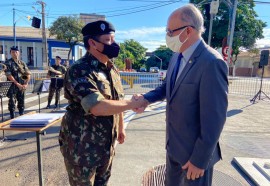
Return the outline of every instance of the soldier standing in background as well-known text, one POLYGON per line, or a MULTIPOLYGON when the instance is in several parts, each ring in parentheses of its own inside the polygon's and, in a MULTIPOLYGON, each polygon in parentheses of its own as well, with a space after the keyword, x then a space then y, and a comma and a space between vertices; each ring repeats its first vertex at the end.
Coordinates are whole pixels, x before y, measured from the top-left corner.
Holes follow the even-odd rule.
POLYGON ((64 83, 64 88, 65 98, 68 99, 69 104, 62 121, 59 136, 60 149, 64 159, 69 178, 70 186, 82 185, 95 186, 103 186, 107 185, 111 173, 112 161, 114 154, 114 146, 117 137, 120 144, 124 142, 125 136, 125 132, 123 124, 123 111, 134 108, 142 107, 140 101, 130 100, 123 100, 124 96, 123 90, 119 73, 112 61, 112 58, 117 57, 120 49, 119 45, 115 43, 114 38, 115 29, 112 24, 106 21, 98 21, 87 24, 82 30, 84 38, 84 45, 87 51, 86 55, 70 66, 65 76, 64 83))
POLYGON ((17 107, 19 111, 19 114, 22 115, 24 114, 25 104, 25 91, 28 86, 29 80, 30 82, 30 77, 31 73, 26 64, 26 63, 19 59, 20 53, 17 47, 13 46, 10 50, 11 58, 6 61, 5 63, 6 67, 5 74, 7 76, 7 80, 13 82, 7 94, 7 96, 9 99, 8 104, 8 108, 10 112, 10 117, 11 119, 15 117, 15 103, 17 99, 17 103, 18 101, 17 107))
MULTIPOLYGON (((61 64, 61 58, 60 56, 56 56, 55 61, 55 65, 52 65, 52 67, 50 67, 48 71, 47 78, 62 78, 64 75, 66 71, 66 68, 62 65, 61 64)), ((56 93, 55 98, 55 104, 54 108, 57 108, 60 98, 60 92, 62 88, 63 87, 57 87, 57 83, 55 80, 55 84, 52 84, 52 81, 49 87, 48 103, 46 109, 49 109, 54 93, 56 93)))
POLYGON ((67 60, 65 60, 63 64, 63 65, 67 70, 69 67, 69 61, 67 60))

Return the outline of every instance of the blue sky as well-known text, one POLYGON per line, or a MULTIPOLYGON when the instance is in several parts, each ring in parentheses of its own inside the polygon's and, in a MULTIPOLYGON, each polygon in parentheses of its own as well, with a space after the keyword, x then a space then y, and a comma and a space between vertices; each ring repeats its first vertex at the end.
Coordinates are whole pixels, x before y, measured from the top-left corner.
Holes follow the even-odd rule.
MULTIPOLYGON (((67 15, 83 13, 93 13, 105 15, 107 20, 113 23, 116 28, 116 39, 118 42, 122 42, 127 39, 133 39, 139 42, 151 52, 161 45, 165 43, 165 28, 167 19, 171 12, 177 8, 182 6, 188 2, 188 0, 176 1, 178 0, 99 0, 43 0, 46 4, 45 10, 47 14, 46 26, 50 26, 52 22, 62 15, 67 15)), ((39 11, 41 11, 41 6, 34 1, 24 0, 26 1, 16 0, 0 2, 0 26, 13 26, 13 8, 15 8, 16 22, 16 26, 31 26, 31 21, 26 20, 28 15, 32 16, 41 17, 39 11)), ((268 26, 264 31, 265 38, 256 43, 261 47, 266 45, 270 46, 270 3, 266 4, 258 3, 255 8, 255 10, 258 14, 260 19, 267 22, 268 26)), ((270 2, 270 0, 260 0, 260 2, 270 2)))

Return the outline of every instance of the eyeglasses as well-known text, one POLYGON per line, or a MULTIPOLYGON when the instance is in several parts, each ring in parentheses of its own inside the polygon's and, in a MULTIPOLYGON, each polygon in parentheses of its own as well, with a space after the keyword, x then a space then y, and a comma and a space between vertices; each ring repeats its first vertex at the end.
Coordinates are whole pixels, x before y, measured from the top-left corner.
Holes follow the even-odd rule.
POLYGON ((183 29, 187 27, 191 27, 195 29, 195 27, 191 25, 188 25, 184 26, 177 28, 173 30, 167 30, 169 29, 166 30, 167 34, 167 35, 171 37, 175 31, 177 31, 183 29))

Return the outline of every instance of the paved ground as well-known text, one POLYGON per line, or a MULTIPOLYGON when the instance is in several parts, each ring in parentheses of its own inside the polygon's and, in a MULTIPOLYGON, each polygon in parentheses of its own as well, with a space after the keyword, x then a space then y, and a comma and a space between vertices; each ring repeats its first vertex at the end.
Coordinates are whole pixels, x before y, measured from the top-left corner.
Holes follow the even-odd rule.
MULTIPOLYGON (((232 162, 233 157, 270 158, 270 124, 269 120, 270 102, 267 100, 261 100, 255 104, 250 104, 249 97, 237 96, 229 95, 229 101, 228 118, 220 141, 223 154, 223 160, 218 163, 215 168, 215 185, 222 186, 232 182, 232 185, 252 185, 246 177, 238 169, 232 162)), ((110 180, 110 186, 139 186, 144 173, 154 166, 165 163, 165 152, 164 148, 165 128, 165 115, 164 110, 166 102, 162 102, 152 106, 143 114, 136 115, 131 112, 127 112, 125 118, 127 124, 127 138, 125 144, 116 146, 116 155, 113 164, 112 176, 110 180)), ((0 143, 0 186, 34 186, 38 185, 36 146, 35 134, 30 132, 7 132, 5 133, 9 140, 0 143), (12 140, 15 138, 20 140, 12 140)), ((68 181, 63 162, 63 159, 60 153, 57 140, 59 128, 59 124, 47 130, 42 142, 43 150, 44 175, 45 185, 59 186, 68 185, 68 181)), ((36 95, 29 95, 26 100, 28 110, 38 110, 38 100, 36 95)), ((41 108, 46 107, 47 94, 41 94, 41 108)), ((4 98, 4 113, 7 113, 6 108, 6 101, 4 98)), ((66 101, 61 100, 62 106, 65 106, 66 101)), ((42 110, 42 112, 48 112, 52 110, 42 110)), ((4 117, 7 119, 8 115, 4 117)))

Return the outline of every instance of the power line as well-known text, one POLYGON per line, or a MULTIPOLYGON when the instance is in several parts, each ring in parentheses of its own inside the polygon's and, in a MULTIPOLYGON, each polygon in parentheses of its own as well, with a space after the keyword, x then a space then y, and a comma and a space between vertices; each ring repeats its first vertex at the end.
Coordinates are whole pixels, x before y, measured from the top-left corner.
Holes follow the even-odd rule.
POLYGON ((17 9, 16 10, 16 11, 27 14, 33 14, 37 12, 32 11, 28 11, 17 9))
POLYGON ((256 4, 266 4, 270 5, 270 2, 257 1, 252 1, 256 4))
MULTIPOLYGON (((106 17, 113 17, 125 15, 129 14, 133 14, 139 12, 147 11, 153 9, 168 5, 178 2, 181 2, 179 1, 165 1, 171 3, 166 3, 159 1, 159 3, 154 3, 147 5, 141 6, 137 6, 129 8, 122 9, 118 9, 110 11, 104 11, 94 12, 98 14, 107 13, 113 13, 115 12, 116 14, 106 15, 106 17), (122 12, 125 11, 124 13, 117 14, 117 12, 122 12)), ((52 13, 48 14, 53 16, 46 16, 49 18, 59 18, 55 16, 52 15, 58 15, 62 16, 67 15, 78 15, 78 13, 68 14, 57 14, 52 13)), ((18 10, 17 11, 30 15, 35 15, 36 13, 30 11, 18 10)))
MULTIPOLYGON (((120 12, 132 10, 129 12, 119 14, 109 15, 111 17, 117 16, 126 15, 130 13, 135 13, 145 11, 164 6, 174 3, 181 2, 181 0, 167 0, 163 1, 157 0, 121 0, 124 1, 130 1, 145 2, 149 3, 154 2, 156 2, 148 5, 131 7, 131 8, 118 9, 109 11, 105 11, 95 12, 96 13, 107 13, 120 12), (141 9, 143 10, 138 10, 134 11, 134 9, 141 9), (142 9, 143 8, 145 9, 142 9)), ((24 6, 35 5, 36 3, 34 2, 32 3, 26 3, 8 4, 0 4, 0 5, 5 6, 24 6)), ((30 11, 18 10, 19 11, 26 14, 34 15, 36 13, 34 13, 30 11)), ((51 13, 50 15, 75 15, 73 14, 55 14, 51 13)))
POLYGON ((15 3, 10 4, 6 3, 4 4, 0 4, 1 7, 8 7, 21 6, 29 6, 34 4, 36 3, 19 3, 13 4, 15 3))
POLYGON ((158 8, 172 4, 174 4, 174 1, 173 3, 169 3, 157 6, 153 6, 155 7, 140 10, 127 12, 125 13, 116 14, 112 15, 108 15, 105 17, 112 17, 121 16, 125 15, 132 14, 136 13, 150 10, 158 8))
MULTIPOLYGON (((177 2, 181 2, 179 1, 170 1, 170 3, 163 3, 165 2, 160 3, 156 3, 149 5, 143 6, 139 6, 131 8, 126 9, 122 9, 111 11, 106 11, 106 13, 111 12, 117 12, 117 11, 121 12, 125 11, 127 12, 116 14, 107 14, 106 17, 114 17, 127 15, 150 10, 158 8, 172 4, 176 3, 177 2), (133 10, 136 9, 138 10, 133 10)), ((59 17, 52 16, 48 16, 48 18, 56 18, 56 19, 59 17)), ((58 14, 61 15, 78 15, 76 14, 58 14)), ((94 12, 100 14, 100 13, 104 13, 102 12, 94 12)), ((49 14, 52 15, 59 15, 57 14, 49 14)))
POLYGON ((175 2, 173 3, 177 2, 180 2, 182 0, 162 0, 164 1, 158 0, 117 0, 120 1, 128 1, 141 2, 175 2))
MULTIPOLYGON (((137 6, 129 8, 119 9, 108 11, 103 11, 105 10, 101 11, 96 11, 95 13, 101 14, 104 13, 119 12, 125 11, 128 10, 132 10, 145 7, 151 7, 155 5, 159 5, 163 3, 155 3, 153 4, 141 6, 137 6)), ((62 14, 49 14, 52 15, 64 15, 62 14)), ((69 14, 63 14, 66 15, 71 15, 69 14)))
POLYGON ((0 18, 4 18, 6 16, 10 13, 12 13, 12 10, 10 10, 5 13, 1 15, 0 14, 0 18), (8 12, 8 13, 7 14, 7 12, 8 12))
POLYGON ((27 20, 25 15, 22 15, 17 12, 19 11, 16 11, 16 13, 20 19, 21 18, 26 24, 27 22, 27 25, 31 26, 31 23, 27 20))

